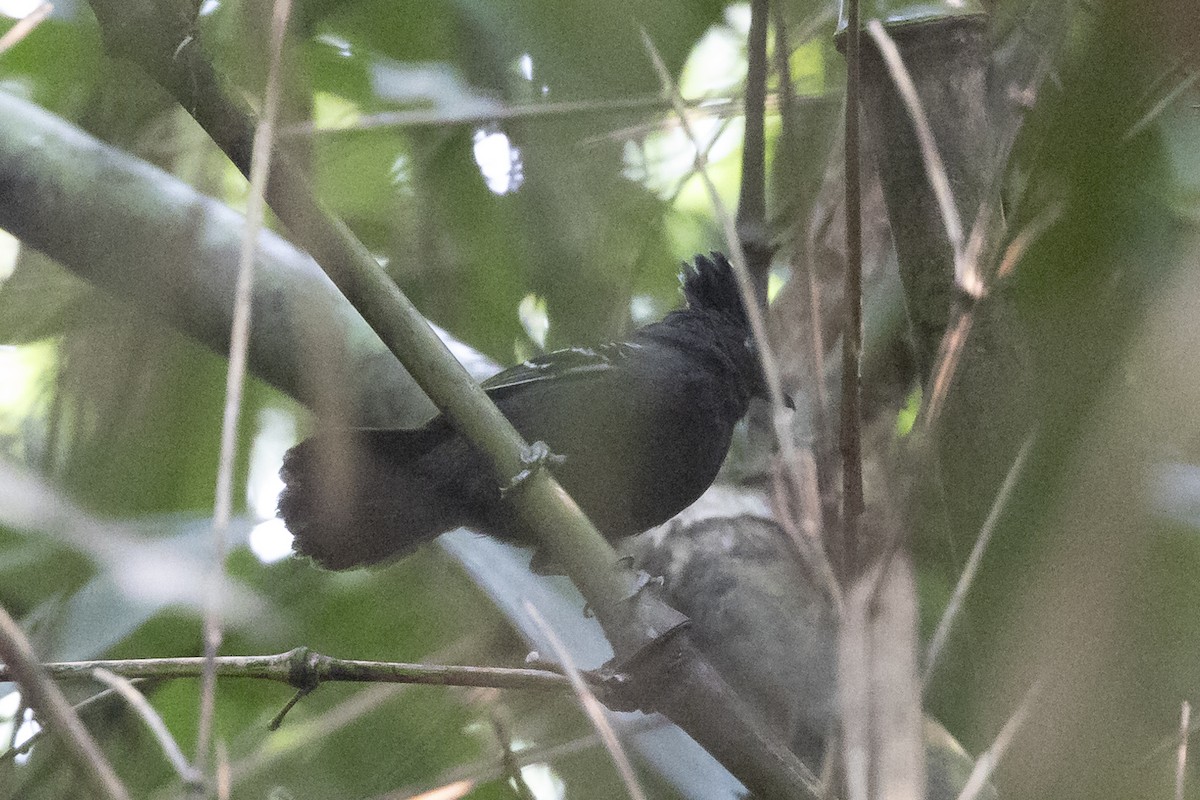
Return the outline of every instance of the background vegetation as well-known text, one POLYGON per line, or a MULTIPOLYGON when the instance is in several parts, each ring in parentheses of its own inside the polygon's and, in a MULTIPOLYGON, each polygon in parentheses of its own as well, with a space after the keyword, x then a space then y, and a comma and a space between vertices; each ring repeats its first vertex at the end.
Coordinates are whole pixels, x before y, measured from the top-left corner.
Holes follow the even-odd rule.
MULTIPOLYGON (((1169 797, 1175 788, 1180 707, 1200 695, 1200 445, 1196 223, 1200 218, 1200 140, 1194 88, 1200 17, 1186 2, 1066 4, 1049 16, 1038 2, 997 0, 987 8, 998 63, 1046 67, 1003 176, 1004 246, 1029 241, 1002 293, 1029 346, 1019 417, 1037 435, 925 698, 926 706, 975 754, 987 748, 1033 684, 1042 687, 996 778, 1004 796, 1169 797)), ((509 364, 546 348, 615 338, 675 305, 679 260, 726 244, 695 166, 696 152, 662 93, 638 31, 645 28, 689 102, 713 181, 731 208, 740 189, 748 7, 704 2, 394 2, 310 0, 294 7, 280 136, 332 211, 347 222, 427 318, 495 362, 509 364)), ((45 159, 61 164, 71 204, 102 210, 142 196, 144 227, 95 224, 64 202, 5 209, 5 228, 40 220, 40 237, 69 243, 57 261, 0 233, 0 605, 21 621, 42 660, 198 655, 226 369, 225 359, 179 331, 178 308, 151 304, 136 290, 142 259, 208 263, 197 254, 240 236, 239 219, 211 217, 177 250, 185 200, 154 173, 135 181, 104 163, 68 160, 44 144, 45 159), (79 277, 100 263, 124 263, 108 279, 79 277)), ((303 700, 275 733, 266 726, 292 692, 273 683, 224 680, 217 691, 216 738, 230 797, 405 797, 462 780, 469 797, 619 797, 625 790, 573 697, 497 690, 327 685, 303 700), (521 770, 526 788, 512 781, 507 749, 558 748, 521 770)), ((507 568, 511 554, 432 548, 385 570, 334 575, 283 557, 273 511, 279 457, 312 423, 270 374, 249 384, 241 418, 225 653, 276 653, 301 645, 348 658, 518 666, 530 646, 507 593, 470 556, 507 568)), ((826 3, 792 0, 775 8, 767 119, 769 232, 775 337, 797 382, 807 328, 798 264, 813 270, 827 296, 843 270, 840 147, 845 62, 833 45, 836 10, 826 3)), ((0 55, 0 92, 34 103, 235 210, 246 204, 246 182, 172 98, 129 62, 107 57, 89 5, 67 1, 0 55)), ((902 320, 885 208, 872 178, 866 181, 867 385, 872 463, 887 463, 920 395, 902 320)), ((207 1, 195 33, 241 97, 258 108, 265 82, 269 4, 207 1)), ((181 782, 126 705, 108 699, 84 717, 135 797, 177 796, 181 782)), ((923 635, 932 634, 976 535, 926 507, 912 534, 923 635)), ((0 761, 0 796, 27 799, 90 796, 53 742, 0 761)), ((985 510, 1022 441, 980 438, 957 451, 985 510)), ((185 754, 196 750, 198 683, 184 679, 146 689, 185 754)), ((639 774, 650 797, 707 796, 663 763, 695 756, 658 740, 639 751, 639 774)), ((33 729, 15 692, 0 700, 0 748, 21 743, 33 729)), ((420 400, 401 399, 384 416, 420 418, 420 400)), ((573 615, 580 602, 546 594, 544 606, 573 615)), ((76 701, 97 691, 86 683, 67 687, 76 701)), ((13 3, 1 31, 30 11, 13 3)), ((4 131, 41 122, 13 114, 4 131)))

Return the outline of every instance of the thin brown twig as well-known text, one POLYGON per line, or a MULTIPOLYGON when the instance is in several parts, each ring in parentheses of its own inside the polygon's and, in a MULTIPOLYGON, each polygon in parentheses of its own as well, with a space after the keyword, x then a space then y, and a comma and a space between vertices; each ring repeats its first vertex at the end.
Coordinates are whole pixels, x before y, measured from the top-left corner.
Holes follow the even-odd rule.
POLYGON ((298 689, 270 721, 267 726, 269 731, 275 731, 279 729, 288 713, 303 699, 313 692, 316 687, 305 687, 298 689))
MULTIPOLYGON (((18 744, 14 743, 10 749, 0 754, 0 764, 30 750, 43 736, 47 735, 46 729, 40 727, 18 744)), ((103 701, 117 695, 114 689, 105 689, 88 697, 72 706, 73 710, 82 717, 83 712, 103 701)), ((144 682, 141 678, 130 682, 136 686, 144 682)), ((14 736, 18 731, 18 726, 14 726, 14 736)), ((4 665, 0 664, 0 670, 4 669, 4 665)))
MULTIPOLYGON (((939 345, 939 349, 930 383, 929 400, 922 406, 916 428, 930 430, 939 417, 949 393, 960 360, 973 325, 973 305, 975 298, 962 293, 951 306, 950 321, 939 345)), ((1031 244, 1053 226, 1064 210, 1063 204, 1055 202, 1049 206, 1018 234, 1006 249, 996 273, 996 279, 1001 280, 1009 277, 1031 244)), ((981 289, 981 295, 987 290, 981 289)))
POLYGON ((1026 720, 1034 702, 1041 692, 1040 682, 1035 682, 1026 693, 1020 704, 1005 724, 990 747, 979 756, 967 780, 956 800, 974 800, 987 784, 993 772, 1014 738, 1026 720))
POLYGON ((537 800, 536 796, 526 781, 522 772, 522 768, 516 757, 516 753, 513 748, 512 737, 507 725, 501 718, 497 710, 493 709, 491 717, 492 726, 502 750, 500 761, 504 774, 507 778, 510 785, 521 800, 537 800))
POLYGON ((1150 126, 1171 104, 1200 80, 1200 69, 1191 69, 1185 77, 1181 80, 1156 103, 1136 122, 1131 126, 1121 138, 1121 142, 1125 143, 1130 141, 1150 126))
POLYGON ((557 634, 534 605, 525 600, 524 609, 536 627, 541 630, 568 678, 582 707, 605 746, 630 797, 634 800, 647 800, 626 753, 615 733, 603 707, 576 667, 569 653, 557 634))
POLYGON ((874 579, 869 575, 856 580, 847 587, 846 607, 838 628, 837 653, 838 723, 842 779, 847 800, 868 800, 872 767, 872 734, 870 610, 874 579))
MULTIPOLYGON (((656 116, 645 121, 616 128, 582 138, 576 143, 579 148, 588 148, 603 143, 639 138, 663 128, 662 119, 656 116)), ((704 117, 722 119, 733 119, 741 114, 741 95, 728 98, 720 98, 712 103, 696 105, 688 111, 689 116, 695 118, 704 117)), ((798 96, 792 98, 791 103, 809 106, 841 101, 832 91, 823 94, 798 96)), ((765 100, 765 111, 768 118, 782 114, 782 97, 776 93, 767 93, 765 100)), ((664 104, 669 105, 669 100, 664 100, 664 104)))
MULTIPOLYGON (((796 238, 804 239, 804 246, 793 248, 792 270, 808 287, 809 312, 808 317, 809 326, 808 335, 803 337, 809 355, 806 360, 809 387, 811 386, 813 426, 818 438, 818 452, 823 448, 819 442, 829 434, 826 419, 828 412, 828 398, 824 378, 824 348, 819 305, 819 293, 807 238, 801 234, 796 238)), ((790 49, 785 16, 780 2, 771 6, 774 13, 776 70, 779 77, 779 92, 782 121, 780 139, 780 148, 787 147, 783 142, 794 136, 792 105, 795 99, 792 85, 789 60, 790 49)), ((816 18, 822 22, 833 12, 831 6, 816 18)), ((810 28, 815 30, 815 24, 811 22, 805 32, 810 28)))
POLYGON ((1058 221, 1065 209, 1065 204, 1060 201, 1053 203, 1041 212, 1015 236, 1006 249, 1001 259, 996 275, 999 281, 1008 278, 1027 251, 1029 247, 1058 221))
POLYGON ((930 381, 929 398, 920 410, 918 424, 913 427, 923 430, 931 430, 938 420, 943 409, 967 340, 973 325, 974 317, 969 309, 963 309, 956 303, 951 312, 951 319, 939 345, 939 351, 934 363, 935 367, 930 381))
MULTIPOLYGON (((779 75, 781 106, 786 112, 791 110, 792 92, 782 14, 777 3, 773 6, 766 0, 753 0, 748 44, 749 53, 746 84, 745 145, 743 149, 742 181, 735 225, 761 305, 766 308, 771 255, 766 204, 766 175, 764 127, 767 75, 767 32, 770 10, 776 11, 776 69, 779 75)), ((802 557, 811 562, 810 552, 819 549, 824 539, 824 526, 815 460, 810 448, 796 445, 793 450, 797 463, 777 466, 777 477, 788 477, 790 481, 776 480, 774 490, 779 506, 797 506, 804 522, 799 526, 790 510, 782 517, 784 530, 802 557)), ((824 432, 823 391, 818 380, 813 382, 818 385, 816 403, 813 407, 813 429, 824 432)), ((783 123, 787 131, 790 117, 785 113, 783 123)))
POLYGON ((123 699, 143 721, 159 744, 167 760, 186 787, 203 783, 203 776, 189 764, 180 747, 162 719, 143 694, 127 679, 101 667, 92 670, 92 677, 107 686, 123 699))
POLYGON ((68 756, 82 772, 97 796, 106 800, 130 800, 129 793, 84 725, 59 688, 50 680, 37 662, 27 637, 4 608, 0 606, 0 657, 8 677, 19 685, 23 699, 35 712, 43 725, 51 731, 63 744, 68 756))
POLYGON ((770 346, 762 312, 758 305, 746 267, 745 255, 741 246, 735 223, 707 172, 706 165, 700 157, 702 150, 697 136, 681 106, 677 88, 656 46, 645 30, 641 31, 644 44, 664 88, 675 104, 675 109, 681 128, 697 153, 696 169, 709 194, 714 206, 714 212, 724 232, 738 284, 767 379, 768 390, 773 407, 780 410, 786 409, 777 361, 770 346))
MULTIPOLYGON (((671 109, 670 100, 660 95, 628 98, 558 101, 508 105, 498 104, 492 107, 475 110, 422 109, 384 112, 360 116, 353 124, 338 128, 317 128, 312 121, 290 125, 280 130, 280 137, 352 133, 387 127, 442 127, 450 125, 481 125, 509 120, 527 120, 548 117, 594 114, 610 114, 614 112, 671 109)), ((689 108, 710 111, 727 108, 732 114, 740 102, 739 97, 702 97, 686 99, 685 103, 689 108)))
MULTIPOLYGON (((696 168, 713 205, 715 215, 721 225, 755 340, 766 381, 773 411, 772 421, 783 464, 789 471, 789 477, 795 487, 803 487, 803 478, 799 470, 799 460, 789 424, 790 414, 786 408, 779 368, 767 335, 764 317, 757 303, 734 222, 723 202, 703 162, 698 155, 696 168)), ((641 32, 646 50, 664 88, 676 102, 676 112, 682 129, 698 154, 702 152, 698 138, 678 102, 678 91, 654 43, 643 28, 641 32)), ((841 609, 842 594, 835 575, 819 543, 806 542, 806 553, 835 609, 841 609)))
MULTIPOLYGON (((497 778, 504 774, 502 765, 488 761, 458 765, 446 771, 428 783, 399 789, 378 797, 373 800, 412 800, 443 787, 460 786, 472 787, 497 778)), ((522 750, 512 753, 515 765, 522 767, 537 763, 553 764, 566 757, 585 751, 603 744, 599 734, 593 732, 561 743, 522 750)), ((657 716, 639 718, 618 726, 622 737, 631 736, 669 726, 669 721, 657 716)))
POLYGON ((888 71, 912 121, 920 146, 927 179, 936 199, 953 255, 955 280, 962 291, 975 299, 983 295, 983 282, 976 263, 968 263, 965 257, 963 226, 946 171, 929 122, 913 81, 895 43, 879 20, 873 19, 867 23, 867 30, 878 48, 888 71))
POLYGON ((747 70, 745 88, 742 170, 737 208, 735 215, 735 228, 746 259, 758 304, 766 307, 771 255, 767 225, 766 200, 766 150, 764 124, 768 66, 767 57, 768 0, 750 0, 751 17, 747 41, 747 70))
POLYGON ((1175 787, 1175 800, 1183 800, 1185 793, 1187 758, 1188 754, 1188 742, 1190 725, 1191 709, 1190 703, 1185 700, 1181 705, 1179 736, 1176 764, 1175 787))
POLYGON ((948 637, 953 624, 977 572, 983 556, 1002 513, 1007 505, 1032 446, 1033 440, 1031 436, 1026 439, 1008 472, 983 524, 949 601, 926 651, 922 689, 927 687, 934 673, 937 661, 948 637))
POLYGON ((232 793, 232 772, 228 748, 223 738, 217 738, 215 744, 216 767, 215 772, 215 787, 216 800, 230 800, 232 793))
POLYGON ((844 123, 844 183, 846 223, 846 272, 844 278, 844 315, 842 337, 842 382, 838 440, 841 453, 842 503, 834 544, 842 579, 848 582, 846 607, 838 622, 838 703, 841 724, 840 739, 841 774, 849 800, 867 800, 871 770, 869 678, 870 662, 868 628, 870 584, 855 577, 858 566, 859 524, 865 508, 862 477, 860 368, 862 329, 861 287, 862 271, 860 118, 861 67, 860 12, 858 0, 847 0, 845 8, 847 15, 845 54, 847 69, 846 105, 844 123))
POLYGON ((25 38, 52 13, 54 7, 51 2, 43 2, 23 17, 0 37, 0 54, 3 54, 25 38))
POLYGON ((843 580, 847 579, 858 569, 859 521, 865 507, 862 471, 861 430, 862 262, 860 106, 861 82, 861 57, 859 0, 848 0, 846 4, 847 15, 846 44, 847 83, 844 128, 844 181, 846 224, 846 266, 844 296, 845 313, 842 340, 842 389, 840 401, 839 443, 842 459, 842 511, 837 530, 837 552, 843 580))
POLYGON ((249 197, 236 286, 224 409, 214 507, 213 538, 213 563, 210 578, 210 598, 206 606, 204 622, 204 667, 200 689, 200 703, 195 764, 198 772, 205 773, 214 723, 216 680, 215 661, 223 636, 219 592, 223 581, 229 521, 232 513, 233 478, 237 448, 237 438, 248 354, 254 266, 259 232, 263 223, 266 190, 281 92, 281 66, 283 46, 291 10, 291 0, 274 0, 269 47, 269 61, 263 112, 252 145, 249 197))
POLYGON ((333 734, 379 708, 383 703, 395 698, 408 689, 412 684, 375 684, 355 693, 329 710, 298 725, 294 725, 285 736, 270 737, 253 752, 232 763, 229 769, 231 786, 236 788, 284 759, 309 750, 329 740, 333 734))

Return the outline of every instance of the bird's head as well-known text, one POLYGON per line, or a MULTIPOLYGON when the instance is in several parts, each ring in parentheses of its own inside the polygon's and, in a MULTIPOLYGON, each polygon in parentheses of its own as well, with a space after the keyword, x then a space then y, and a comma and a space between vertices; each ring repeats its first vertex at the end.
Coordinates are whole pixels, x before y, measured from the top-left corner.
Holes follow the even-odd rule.
MULTIPOLYGON (((692 263, 686 263, 680 277, 688 310, 709 316, 720 331, 724 349, 735 365, 744 389, 749 397, 768 397, 767 383, 761 365, 756 341, 751 328, 741 292, 734 269, 726 257, 718 252, 711 252, 709 256, 697 255, 692 263)), ((788 397, 784 403, 792 405, 788 397)))
POLYGON ((707 312, 720 317, 722 321, 750 333, 750 327, 736 275, 732 266, 724 255, 714 251, 709 256, 697 255, 691 263, 685 263, 680 278, 687 307, 694 311, 707 312))

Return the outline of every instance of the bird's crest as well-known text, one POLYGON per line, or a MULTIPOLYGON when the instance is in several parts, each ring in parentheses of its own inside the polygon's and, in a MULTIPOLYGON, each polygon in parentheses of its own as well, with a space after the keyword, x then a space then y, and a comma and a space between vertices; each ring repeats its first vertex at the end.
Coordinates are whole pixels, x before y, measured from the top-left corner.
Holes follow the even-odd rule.
POLYGON ((736 277, 728 260, 723 254, 713 251, 709 256, 697 255, 692 264, 685 263, 680 277, 686 302, 690 309, 716 312, 737 325, 744 326, 748 324, 736 277))

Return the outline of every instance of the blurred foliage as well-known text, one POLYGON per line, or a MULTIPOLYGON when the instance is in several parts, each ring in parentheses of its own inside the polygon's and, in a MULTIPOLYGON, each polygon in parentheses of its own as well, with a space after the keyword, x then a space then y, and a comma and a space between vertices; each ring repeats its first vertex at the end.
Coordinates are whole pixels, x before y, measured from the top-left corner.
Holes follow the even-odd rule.
MULTIPOLYGON (((689 97, 737 99, 745 68, 746 7, 699 0, 654 3, 524 0, 308 0, 295 5, 282 139, 311 171, 321 198, 352 227, 427 316, 502 363, 530 354, 521 301, 533 296, 548 325, 546 347, 611 338, 675 304, 677 261, 722 242, 692 165, 696 156, 672 120, 639 38, 644 26, 689 97), (498 134, 508 149, 507 191, 491 186, 479 143, 498 134)), ((1200 701, 1199 524, 1195 515, 1166 516, 1146 491, 1152 466, 1200 464, 1200 432, 1193 413, 1177 415, 1167 433, 1134 404, 1110 408, 1134 387, 1158 398, 1200 386, 1191 365, 1166 389, 1126 359, 1181 266, 1194 265, 1200 189, 1195 89, 1176 98, 1138 137, 1124 134, 1196 68, 1195 42, 1173 35, 1162 53, 1150 33, 1196 29, 1196 12, 1182 3, 1082 4, 1004 180, 1011 232, 1020 232, 1053 201, 1066 200, 1062 221, 1030 251, 1013 286, 1035 341, 1040 442, 927 695, 930 708, 975 753, 987 746, 1039 668, 1062 663, 1038 649, 1041 617, 1027 605, 1072 570, 1060 557, 1066 531, 1109 549, 1115 560, 1079 593, 1106 619, 1064 617, 1068 605, 1047 602, 1045 616, 1114 652, 1085 676, 1094 702, 1079 724, 1075 749, 1051 742, 1064 760, 1048 767, 1026 752, 1001 782, 1040 796, 1161 796, 1171 758, 1157 745, 1171 736, 1181 700, 1200 701), (1132 431, 1119 445, 1144 447, 1099 498, 1078 484, 1079 464, 1111 447, 1115 429, 1132 431), (1119 531, 1079 511, 1112 496, 1122 501, 1119 531), (1125 775, 1118 792, 1096 777, 1100 763, 1125 775), (1090 524, 1083 534, 1062 520, 1065 507, 1090 524)), ((96 516, 135 522, 142 535, 203 551, 215 477, 226 363, 151 317, 71 277, 36 253, 21 252, 0 293, 0 457, 37 471, 96 516), (21 374, 24 390, 9 396, 3 384, 21 374)), ((519 745, 544 748, 591 733, 571 698, 482 691, 325 686, 299 704, 276 733, 265 725, 291 694, 285 686, 226 681, 218 693, 218 735, 233 771, 234 796, 372 797, 401 787, 430 788, 457 767, 479 767, 475 798, 517 797, 497 767, 501 751, 491 719, 502 714, 519 745)), ((456 563, 435 549, 378 572, 331 575, 291 560, 266 564, 246 548, 243 529, 229 571, 264 601, 263 611, 228 630, 224 653, 276 653, 301 644, 342 657, 515 665, 525 644, 456 563)), ((58 3, 52 16, 0 57, 0 90, 18 93, 237 207, 246 187, 184 113, 136 69, 106 59, 86 4, 58 3)), ((121 595, 90 560, 46 533, 0 529, 0 604, 23 619, 44 657, 193 656, 202 648, 194 609, 145 606, 121 595)), ((829 154, 838 152, 842 64, 831 42, 836 9, 815 0, 783 3, 793 104, 768 115, 772 230, 782 266, 822 208, 829 154)), ((260 103, 269 4, 230 1, 204 3, 198 34, 239 93, 260 103)), ((137 797, 174 797, 178 786, 150 738, 123 706, 106 702, 85 716, 137 797)), ((85 796, 52 744, 41 742, 27 763, 0 762, 0 798, 68 798, 85 796)), ((975 532, 957 532, 950 544, 919 543, 922 631, 935 626, 975 532)), ((720 193, 731 205, 738 191, 741 119, 734 102, 696 113, 720 193)), ((570 798, 608 798, 623 792, 602 749, 590 745, 552 765, 570 798)), ((263 433, 260 410, 304 416, 291 401, 252 381, 241 417, 238 503, 243 507, 251 446, 263 433)), ((196 684, 182 681, 149 689, 151 700, 187 753, 195 747, 196 684)), ((1031 2, 994 0, 997 42, 1026 34, 1031 2)), ((642 770, 652 797, 674 796, 656 772, 642 770)), ((1169 488, 1199 506, 1200 491, 1178 477, 1169 488)))

